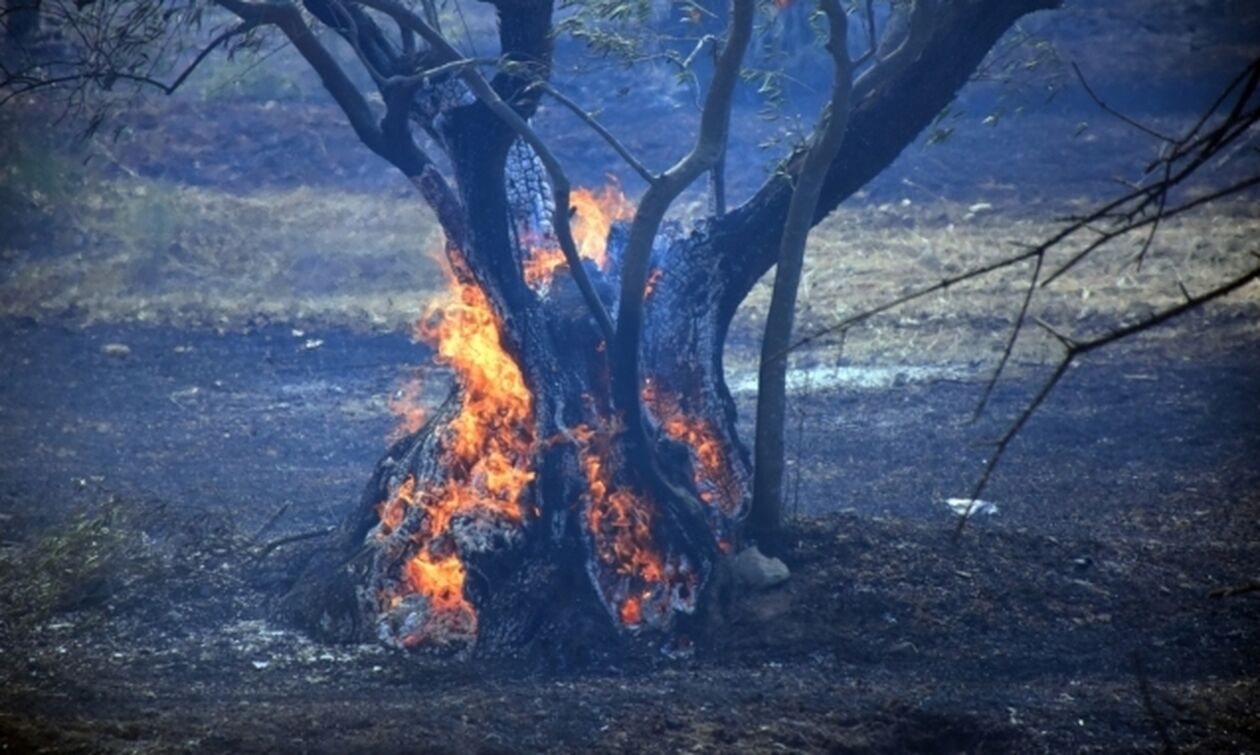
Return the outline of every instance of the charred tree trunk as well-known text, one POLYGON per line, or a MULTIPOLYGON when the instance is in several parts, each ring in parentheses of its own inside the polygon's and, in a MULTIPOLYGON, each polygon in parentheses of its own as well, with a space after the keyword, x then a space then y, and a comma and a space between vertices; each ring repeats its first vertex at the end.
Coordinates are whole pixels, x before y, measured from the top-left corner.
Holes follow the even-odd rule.
MULTIPOLYGON (((792 193, 792 180, 775 177, 748 203, 685 233, 665 225, 644 265, 639 257, 630 284, 620 278, 627 245, 636 248, 624 221, 608 233, 606 263, 582 263, 606 312, 634 312, 622 299, 642 292, 637 355, 628 355, 620 326, 611 344, 565 264, 537 265, 556 250, 547 178, 537 157, 493 109, 450 76, 416 113, 413 90, 385 89, 389 112, 378 128, 361 117, 351 119, 369 144, 412 179, 446 230, 455 299, 443 318, 471 329, 441 344, 440 355, 459 373, 459 385, 426 426, 395 443, 381 460, 354 511, 307 563, 279 607, 279 614, 331 640, 379 639, 391 645, 499 653, 531 652, 565 663, 614 651, 642 640, 680 651, 715 618, 704 599, 721 580, 721 557, 764 535, 747 522, 753 472, 749 454, 736 433, 736 410, 722 371, 723 345, 736 309, 758 278, 774 264, 792 193), (455 187, 449 186, 411 141, 409 123, 419 118, 450 157, 455 187), (672 502, 654 477, 700 503, 698 520, 672 502), (641 413, 643 434, 623 431, 623 416, 641 413), (636 364, 632 381, 619 364, 636 364), (643 473, 646 458, 659 474, 643 473)), ((1053 0, 961 0, 947 7, 932 38, 911 64, 873 90, 859 89, 842 150, 824 178, 815 222, 888 165, 950 99, 1005 29, 1023 14, 1053 0)), ((543 0, 498 3, 504 55, 538 71, 549 67, 551 4, 543 0)), ((537 88, 503 70, 491 82, 495 93, 525 119, 533 112, 537 88)), ((429 31, 389 0, 361 0, 422 36, 429 31)), ((350 92, 329 87, 349 114, 363 111, 350 92)), ((292 18, 295 46, 305 42, 292 18)))
MULTIPOLYGON (((488 150, 493 134, 473 132, 473 124, 452 119, 454 155, 464 137, 481 146, 465 155, 460 184, 469 230, 463 247, 454 251, 455 277, 469 307, 486 305, 511 366, 492 376, 498 389, 519 379, 520 387, 506 392, 515 406, 478 394, 488 387, 475 381, 457 388, 424 428, 395 444, 380 462, 357 507, 327 546, 318 552, 281 606, 282 615, 335 640, 381 639, 389 644, 491 652, 520 651, 565 664, 624 650, 640 638, 682 652, 706 620, 700 596, 714 573, 715 561, 643 484, 618 430, 607 346, 563 266, 551 278, 530 286, 519 273, 531 252, 512 241, 538 230, 532 224, 503 222, 521 216, 504 191, 503 164, 510 149, 488 150), (471 413, 481 442, 469 455, 459 451, 471 413), (499 182, 486 181, 484 171, 496 171, 499 182)), ((705 503, 709 530, 720 551, 733 551, 748 498, 749 464, 734 432, 735 408, 721 378, 721 347, 725 324, 715 320, 716 301, 692 295, 721 272, 711 247, 690 247, 682 241, 658 247, 653 270, 669 269, 654 280, 646 309, 644 364, 654 451, 670 481, 705 503)), ((609 309, 615 306, 617 250, 623 227, 612 234, 609 274, 589 266, 609 309)))

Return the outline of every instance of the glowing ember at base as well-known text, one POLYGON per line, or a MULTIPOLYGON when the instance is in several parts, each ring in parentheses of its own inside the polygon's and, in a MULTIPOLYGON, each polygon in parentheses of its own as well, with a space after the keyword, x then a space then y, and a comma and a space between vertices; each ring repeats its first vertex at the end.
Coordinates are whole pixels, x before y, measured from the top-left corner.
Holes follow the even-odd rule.
POLYGON ((462 389, 460 410, 445 427, 436 450, 444 478, 424 482, 418 489, 413 476, 407 476, 378 508, 380 522, 370 537, 386 555, 400 547, 408 556, 374 598, 378 606, 379 632, 384 641, 407 647, 423 644, 446 645, 476 641, 476 613, 464 592, 466 568, 462 557, 487 550, 517 534, 524 520, 522 499, 533 478, 534 434, 532 400, 517 364, 502 347, 499 323, 480 287, 453 281, 447 299, 430 306, 419 327, 419 336, 436 347, 439 362, 451 365, 462 389))
MULTIPOLYGON (((581 188, 573 190, 570 195, 570 204, 574 214, 571 223, 572 234, 580 256, 592 262, 599 270, 606 270, 608 264, 606 244, 613 223, 632 219, 635 209, 615 182, 596 192, 581 188)), ((567 262, 555 239, 548 236, 544 238, 528 238, 523 243, 529 250, 522 264, 523 277, 528 284, 536 289, 544 289, 549 286, 559 268, 567 262)))
POLYGON ((608 462, 613 452, 607 434, 582 425, 571 430, 578 443, 580 460, 588 482, 586 521, 596 556, 591 565, 591 576, 606 605, 617 607, 615 618, 628 627, 666 628, 677 610, 688 614, 694 610, 698 578, 685 557, 663 553, 654 539, 652 525, 655 507, 651 501, 614 483, 608 462))

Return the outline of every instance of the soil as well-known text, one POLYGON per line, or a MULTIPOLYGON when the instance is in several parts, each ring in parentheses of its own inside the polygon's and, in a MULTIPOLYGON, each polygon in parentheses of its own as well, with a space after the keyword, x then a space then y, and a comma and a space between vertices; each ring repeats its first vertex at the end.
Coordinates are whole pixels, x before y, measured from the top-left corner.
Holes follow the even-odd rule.
MULTIPOLYGON (((999 512, 973 518, 956 540, 957 520, 941 500, 969 489, 985 428, 966 425, 982 376, 817 390, 797 402, 810 412, 796 457, 804 472, 788 584, 740 599, 717 638, 687 659, 658 658, 561 671, 522 661, 442 659, 375 646, 323 646, 266 621, 266 605, 292 545, 262 546, 328 525, 352 500, 392 421, 380 401, 424 352, 401 337, 269 328, 241 333, 121 326, 76 328, 7 321, 0 328, 0 433, 7 448, 2 469, 4 618, 0 626, 0 749, 11 751, 639 751, 1039 752, 1139 750, 1260 751, 1260 697, 1256 672, 1260 591, 1212 599, 1208 592, 1260 577, 1260 374, 1256 340, 1229 319, 1195 320, 1185 330, 1212 337, 1146 338, 1078 367, 1017 441, 988 494, 999 512)), ((1006 382, 995 422, 1040 378, 1030 367, 1006 382)))

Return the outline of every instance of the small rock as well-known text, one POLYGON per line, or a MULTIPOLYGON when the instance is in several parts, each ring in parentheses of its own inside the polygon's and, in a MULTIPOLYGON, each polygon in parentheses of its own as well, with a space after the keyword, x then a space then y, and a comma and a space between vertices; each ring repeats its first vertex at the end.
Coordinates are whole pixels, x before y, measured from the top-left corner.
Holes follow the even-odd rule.
POLYGON ((790 571, 781 559, 764 556, 757 547, 753 546, 737 554, 732 560, 732 572, 737 582, 746 587, 753 589, 765 589, 782 583, 790 577, 790 571))
POLYGON ((130 347, 122 343, 107 343, 101 347, 102 354, 106 356, 120 358, 130 355, 131 351, 130 347))

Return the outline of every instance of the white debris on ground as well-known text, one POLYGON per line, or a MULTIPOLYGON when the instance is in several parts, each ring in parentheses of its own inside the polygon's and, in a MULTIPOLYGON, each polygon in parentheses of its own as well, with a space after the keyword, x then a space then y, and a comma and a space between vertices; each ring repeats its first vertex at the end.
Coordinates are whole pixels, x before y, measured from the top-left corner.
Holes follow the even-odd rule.
POLYGON ((990 515, 998 514, 998 506, 992 502, 978 499, 960 498, 948 498, 945 502, 948 507, 959 516, 990 515))
MULTIPOLYGON (((790 370, 787 376, 787 389, 789 393, 800 393, 837 388, 882 389, 909 383, 921 383, 936 380, 964 380, 974 377, 974 371, 962 365, 947 365, 939 366, 903 364, 883 366, 830 366, 824 365, 790 370)), ((736 395, 749 395, 757 393, 757 375, 755 371, 733 377, 729 382, 730 391, 736 395)))

